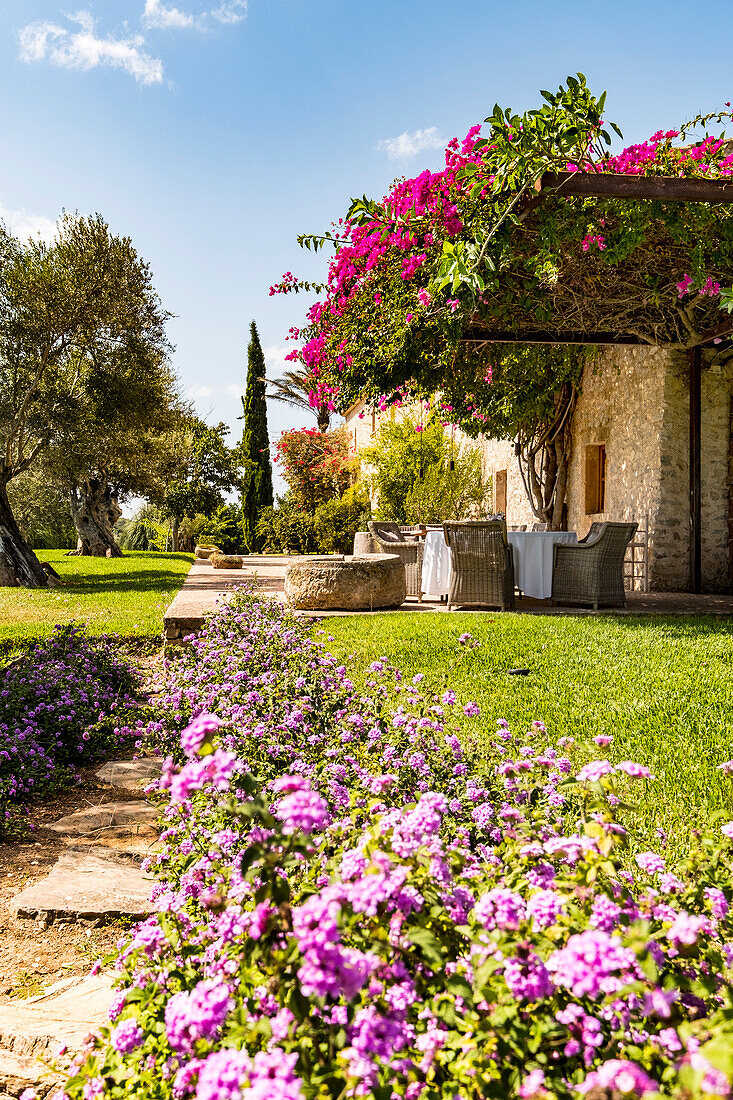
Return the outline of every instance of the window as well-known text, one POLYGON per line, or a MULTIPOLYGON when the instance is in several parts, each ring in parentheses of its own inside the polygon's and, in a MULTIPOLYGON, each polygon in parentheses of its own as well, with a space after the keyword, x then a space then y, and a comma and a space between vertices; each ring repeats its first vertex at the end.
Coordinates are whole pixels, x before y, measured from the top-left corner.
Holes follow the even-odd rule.
POLYGON ((495 472, 495 511, 506 515, 507 505, 507 469, 495 472))
POLYGON ((605 512, 606 453, 605 444, 594 444, 586 446, 585 454, 585 512, 589 515, 605 512))

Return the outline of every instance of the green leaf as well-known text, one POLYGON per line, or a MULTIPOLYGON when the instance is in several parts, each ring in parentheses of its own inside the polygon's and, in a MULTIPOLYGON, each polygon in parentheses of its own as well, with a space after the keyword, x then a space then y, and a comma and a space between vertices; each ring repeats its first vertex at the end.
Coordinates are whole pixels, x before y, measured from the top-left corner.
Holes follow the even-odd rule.
POLYGON ((441 970, 444 963, 444 958, 441 944, 433 932, 426 928, 416 928, 406 937, 407 941, 418 947, 423 956, 432 968, 436 970, 441 970))
POLYGON ((460 996, 469 1003, 473 1004, 473 991, 469 982, 463 977, 459 975, 451 975, 445 982, 446 988, 455 994, 460 996))
POLYGON ((262 847, 258 844, 253 844, 245 850, 241 858, 241 873, 244 878, 262 854, 262 847))

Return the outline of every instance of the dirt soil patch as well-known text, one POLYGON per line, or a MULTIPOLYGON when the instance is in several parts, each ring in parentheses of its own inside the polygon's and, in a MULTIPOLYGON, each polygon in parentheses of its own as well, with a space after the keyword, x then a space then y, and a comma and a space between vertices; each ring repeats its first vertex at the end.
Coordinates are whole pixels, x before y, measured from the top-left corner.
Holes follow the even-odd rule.
MULTIPOLYGON (((81 781, 73 787, 29 806, 27 818, 28 834, 19 841, 0 842, 0 1003, 37 994, 63 978, 87 974, 96 959, 109 953, 131 923, 122 920, 97 927, 93 922, 47 924, 38 921, 13 919, 9 910, 10 902, 21 890, 45 877, 67 847, 62 838, 47 827, 62 817, 95 805, 113 802, 139 801, 140 794, 127 794, 97 780, 95 773, 104 761, 80 772, 81 781)), ((146 686, 161 669, 162 656, 160 644, 142 640, 123 640, 120 645, 121 653, 140 674, 142 698, 146 686)))
POLYGON ((67 846, 48 826, 64 816, 97 804, 138 800, 139 796, 128 796, 98 781, 91 768, 81 771, 81 782, 72 789, 30 807, 28 817, 29 835, 21 841, 0 843, 0 1002, 16 997, 23 998, 39 993, 61 978, 88 973, 95 959, 105 955, 114 947, 128 925, 121 921, 97 927, 92 923, 55 923, 48 925, 34 920, 16 920, 10 916, 9 904, 21 890, 45 877, 67 846))

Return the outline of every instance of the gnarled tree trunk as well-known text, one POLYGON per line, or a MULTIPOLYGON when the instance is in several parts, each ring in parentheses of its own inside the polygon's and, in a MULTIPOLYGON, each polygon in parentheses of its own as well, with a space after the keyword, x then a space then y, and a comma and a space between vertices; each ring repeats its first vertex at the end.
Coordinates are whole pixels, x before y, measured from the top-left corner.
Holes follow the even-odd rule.
POLYGON ((7 494, 7 482, 0 482, 0 586, 25 587, 49 587, 49 577, 43 566, 24 539, 14 518, 7 494))
POLYGON ((122 512, 106 481, 94 478, 90 478, 72 490, 70 501, 71 514, 78 535, 77 554, 81 556, 95 556, 122 557, 123 554, 114 537, 113 527, 122 512))
POLYGON ((532 509, 538 520, 546 524, 549 530, 560 530, 563 523, 569 465, 572 449, 572 419, 577 397, 576 387, 568 383, 557 397, 554 419, 551 424, 541 426, 536 432, 518 436, 515 445, 515 449, 526 493, 532 509))

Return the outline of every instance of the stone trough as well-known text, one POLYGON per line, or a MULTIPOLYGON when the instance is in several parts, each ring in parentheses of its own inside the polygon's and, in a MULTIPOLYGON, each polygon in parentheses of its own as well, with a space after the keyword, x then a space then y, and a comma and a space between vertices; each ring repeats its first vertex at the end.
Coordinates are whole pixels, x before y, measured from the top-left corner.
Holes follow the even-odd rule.
POLYGON ((299 560, 288 564, 285 579, 285 594, 288 604, 296 610, 380 610, 400 607, 406 599, 406 584, 404 566, 398 556, 385 554, 364 554, 344 557, 316 557, 299 560))

